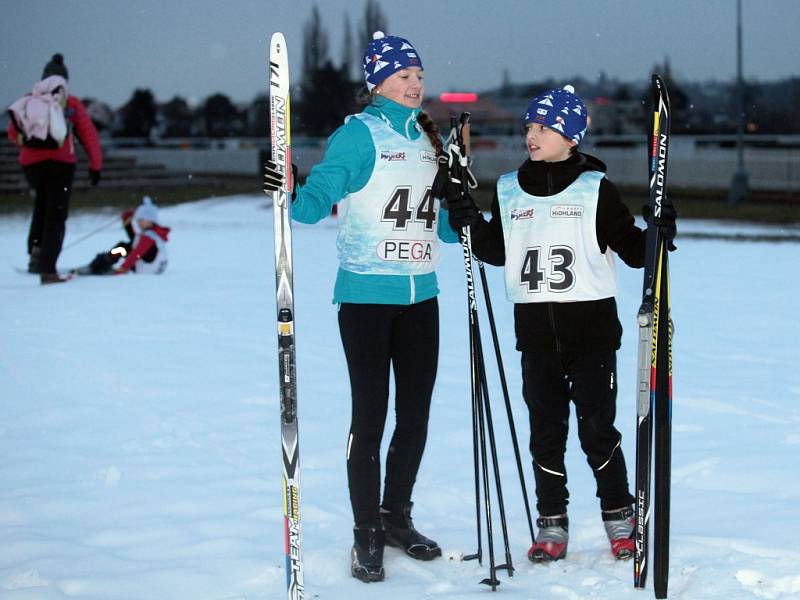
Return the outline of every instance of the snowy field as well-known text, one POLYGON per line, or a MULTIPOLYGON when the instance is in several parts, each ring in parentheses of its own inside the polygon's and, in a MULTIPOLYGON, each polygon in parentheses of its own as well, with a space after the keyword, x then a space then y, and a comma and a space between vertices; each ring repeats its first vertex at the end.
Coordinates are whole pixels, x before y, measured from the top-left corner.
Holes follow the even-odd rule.
MULTIPOLYGON (((181 205, 161 210, 161 221, 172 227, 170 267, 162 277, 82 278, 64 285, 41 287, 37 278, 16 273, 11 267, 24 264, 25 217, 0 219, 0 498, 0 599, 7 600, 95 599, 100 600, 251 600, 285 598, 271 212, 262 196, 243 196, 181 205)), ((674 339, 674 434, 670 598, 680 599, 800 598, 800 413, 798 245, 678 239, 679 252, 672 254, 674 339)), ((349 419, 349 389, 331 295, 336 269, 334 220, 294 228, 303 534, 307 598, 337 600, 379 597, 383 600, 497 598, 640 599, 652 597, 651 580, 645 593, 632 588, 632 563, 615 562, 609 553, 591 475, 572 431, 569 449, 571 539, 567 559, 548 566, 530 564, 525 556, 530 541, 495 370, 490 371, 515 573, 513 579, 503 575, 496 595, 480 583, 488 568, 458 558, 475 550, 465 287, 460 247, 448 246, 439 270, 442 348, 427 450, 415 492, 415 521, 420 530, 441 542, 444 558, 421 564, 387 548, 385 583, 366 585, 350 577, 347 560, 352 537, 344 458, 349 419)), ((635 319, 642 273, 621 266, 619 304, 625 335, 619 358, 618 422, 632 479, 635 451, 635 319)), ((527 430, 511 316, 498 269, 487 267, 517 424, 525 450, 527 430)), ((60 267, 80 266, 124 236, 116 225, 63 252, 60 267)), ((113 212, 74 215, 68 223, 67 244, 113 218, 113 212)), ((525 451, 526 474, 532 498, 530 462, 525 451)), ((723 227, 706 221, 703 231, 723 227)))

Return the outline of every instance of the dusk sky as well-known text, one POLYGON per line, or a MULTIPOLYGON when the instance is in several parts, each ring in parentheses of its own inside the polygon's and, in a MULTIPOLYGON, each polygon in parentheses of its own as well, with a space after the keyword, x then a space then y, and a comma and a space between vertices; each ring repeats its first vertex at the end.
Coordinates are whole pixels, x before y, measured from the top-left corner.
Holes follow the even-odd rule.
MULTIPOLYGON (((425 69, 428 95, 448 91, 478 91, 499 85, 506 68, 513 83, 552 78, 567 80, 575 74, 594 79, 601 71, 626 81, 645 81, 653 65, 668 56, 678 80, 731 80, 735 75, 735 0, 413 0, 380 2, 389 24, 387 33, 407 37, 420 53, 425 69)), ((269 37, 276 30, 286 35, 294 84, 298 84, 303 47, 302 30, 311 13, 312 1, 237 0, 226 2, 202 0, 2 0, 3 34, 0 40, 0 101, 6 105, 31 88, 54 51, 63 53, 70 73, 71 91, 78 96, 98 98, 116 107, 126 102, 135 88, 150 88, 161 102, 178 95, 199 101, 216 92, 226 93, 236 102, 248 101, 265 89, 269 37)), ((800 75, 800 44, 796 43, 800 14, 799 0, 743 0, 745 78, 767 81, 800 75)), ((355 37, 362 20, 365 0, 319 0, 318 5, 329 36, 330 55, 337 65, 341 57, 345 12, 349 15, 355 37)), ((361 49, 368 40, 358 40, 361 49)))

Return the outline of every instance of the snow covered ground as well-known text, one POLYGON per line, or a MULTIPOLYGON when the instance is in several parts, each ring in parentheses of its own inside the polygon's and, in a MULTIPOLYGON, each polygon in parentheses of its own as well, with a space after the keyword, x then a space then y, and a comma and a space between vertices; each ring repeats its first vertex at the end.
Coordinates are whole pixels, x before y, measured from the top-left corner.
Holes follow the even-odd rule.
MULTIPOLYGON (((27 218, 4 217, 0 224, 0 412, 0 596, 3 600, 102 599, 228 600, 284 598, 284 581, 271 212, 261 195, 190 203, 162 210, 162 221, 173 228, 170 267, 162 277, 83 278, 64 285, 41 287, 37 278, 15 273, 11 265, 23 265, 27 218)), ((671 599, 800 598, 800 372, 796 367, 800 329, 795 302, 800 295, 797 245, 681 239, 672 260, 675 333, 671 599)), ((380 597, 384 600, 487 598, 491 590, 478 584, 488 569, 458 557, 475 550, 465 291, 460 247, 447 247, 440 269, 442 349, 427 450, 415 494, 417 527, 442 543, 445 558, 420 564, 388 548, 385 583, 366 585, 351 578, 347 567, 352 528, 343 460, 349 419, 349 390, 331 294, 336 269, 334 221, 314 226, 295 226, 299 398, 303 533, 307 597, 332 600, 380 597)), ((568 559, 548 566, 532 565, 525 558, 529 537, 495 370, 490 375, 498 431, 515 576, 502 575, 496 598, 647 598, 653 594, 632 589, 632 564, 615 562, 609 554, 590 473, 573 433, 569 447, 571 540, 568 559)), ((642 274, 622 266, 619 300, 625 335, 619 358, 620 385, 618 421, 632 478, 635 416, 635 319, 642 274)), ((498 269, 487 267, 517 422, 525 450, 527 430, 511 316, 498 269)), ((61 267, 82 265, 123 235, 113 226, 62 253, 61 267)), ((68 223, 67 245, 112 218, 112 212, 74 215, 68 223)), ((532 474, 524 451, 530 495, 532 474)))

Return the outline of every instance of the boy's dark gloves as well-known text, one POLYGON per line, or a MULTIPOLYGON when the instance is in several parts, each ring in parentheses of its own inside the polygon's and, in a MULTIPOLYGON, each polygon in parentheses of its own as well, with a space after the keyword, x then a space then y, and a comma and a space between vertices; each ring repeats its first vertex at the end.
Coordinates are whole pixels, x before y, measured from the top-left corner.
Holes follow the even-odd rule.
POLYGON ((465 227, 470 227, 476 223, 481 217, 480 212, 469 193, 463 194, 461 184, 450 183, 448 183, 445 191, 446 195, 449 225, 456 231, 459 231, 465 227))
POLYGON ((676 222, 677 216, 677 212, 671 201, 662 201, 661 210, 661 215, 657 217, 652 216, 650 206, 645 204, 642 208, 642 213, 647 223, 652 224, 659 228, 662 232, 666 240, 669 252, 677 249, 673 242, 677 232, 676 222))
POLYGON ((446 188, 450 179, 446 162, 443 164, 440 162, 437 172, 433 182, 431 191, 434 198, 443 199, 446 197, 446 188))
MULTIPOLYGON (((284 178, 282 172, 277 168, 277 164, 271 160, 266 160, 264 164, 264 169, 263 188, 265 193, 271 193, 280 189, 283 184, 284 178)), ((298 171, 296 164, 291 164, 292 174, 292 188, 290 191, 292 202, 295 198, 295 190, 298 171)))
POLYGON ((99 170, 89 169, 89 180, 92 186, 97 186, 101 178, 101 173, 99 170))
POLYGON ((441 206, 448 211, 448 220, 450 225, 455 231, 459 231, 464 227, 469 227, 478 220, 480 214, 468 192, 465 197, 462 193, 462 184, 451 180, 447 164, 441 161, 431 189, 433 197, 440 199, 441 206))

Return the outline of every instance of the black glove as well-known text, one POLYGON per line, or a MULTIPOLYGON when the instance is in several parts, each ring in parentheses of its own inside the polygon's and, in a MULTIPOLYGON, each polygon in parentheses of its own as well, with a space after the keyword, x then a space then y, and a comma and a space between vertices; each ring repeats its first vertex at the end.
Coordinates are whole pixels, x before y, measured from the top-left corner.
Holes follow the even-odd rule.
POLYGON ((92 186, 97 186, 101 178, 101 173, 99 170, 89 169, 89 180, 92 186))
POLYGON ((449 182, 446 188, 446 196, 449 224, 455 231, 459 231, 463 228, 472 226, 482 217, 469 192, 462 194, 462 186, 453 182, 449 182))
POLYGON ((661 210, 661 215, 658 217, 653 216, 650 205, 643 205, 642 212, 646 222, 659 228, 664 236, 666 240, 669 252, 678 249, 673 242, 677 232, 676 222, 677 216, 677 212, 673 204, 667 201, 662 201, 661 210))
POLYGON ((440 164, 433 182, 431 191, 434 198, 443 199, 446 197, 446 188, 449 181, 449 174, 446 162, 440 164))
MULTIPOLYGON (((278 170, 277 165, 273 160, 266 160, 264 166, 264 171, 263 188, 265 193, 271 193, 280 189, 284 181, 283 174, 278 170)), ((291 195, 291 200, 294 201, 295 197, 295 190, 298 171, 296 164, 291 164, 292 174, 292 189, 289 191, 291 195)))

